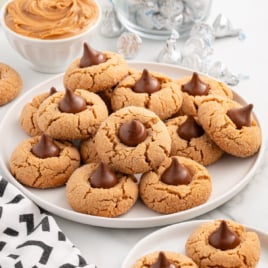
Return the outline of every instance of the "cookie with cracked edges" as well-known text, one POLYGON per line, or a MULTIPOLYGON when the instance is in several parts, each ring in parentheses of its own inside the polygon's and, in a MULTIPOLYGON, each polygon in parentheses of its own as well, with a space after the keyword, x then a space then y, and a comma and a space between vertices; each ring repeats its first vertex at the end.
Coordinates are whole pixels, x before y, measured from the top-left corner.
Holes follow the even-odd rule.
MULTIPOLYGON (((141 177, 139 187, 140 196, 144 204, 149 208, 157 212, 164 214, 169 214, 189 209, 205 203, 211 195, 212 187, 212 183, 211 178, 206 167, 189 158, 178 156, 172 156, 165 161, 158 169, 144 173, 141 177), (183 167, 187 169, 190 175, 190 180, 186 183, 168 183, 162 179, 164 172, 172 166, 174 160, 177 160, 183 167)), ((176 177, 174 173, 172 177, 176 177)), ((184 170, 182 174, 186 173, 184 170)), ((176 174, 177 172, 175 168, 176 174)))
POLYGON ((30 136, 34 136, 42 134, 42 132, 38 126, 37 117, 37 112, 40 105, 49 95, 49 93, 43 93, 34 97, 31 102, 25 104, 21 112, 20 117, 20 125, 23 130, 30 136))
MULTIPOLYGON (((201 268, 210 267, 215 267, 230 268, 234 267, 247 268, 252 268, 256 267, 260 257, 260 242, 258 236, 255 232, 251 231, 247 231, 245 227, 241 224, 237 222, 229 220, 225 221, 229 230, 235 233, 239 240, 239 244, 232 248, 223 250, 219 248, 216 248, 209 243, 211 234, 217 230, 220 226, 222 220, 216 220, 206 223, 202 224, 195 230, 190 234, 187 240, 185 248, 186 248, 186 255, 194 260, 201 268)), ((233 239, 228 240, 232 241, 233 239)))
POLYGON ((32 153, 32 149, 40 140, 42 136, 36 136, 25 140, 18 144, 14 151, 13 151, 9 161, 10 170, 13 176, 20 182, 25 185, 30 187, 43 189, 56 187, 63 186, 66 182, 74 170, 80 166, 80 155, 78 150, 70 142, 53 140, 58 147, 60 151, 58 156, 49 157, 45 158, 41 158, 37 156, 32 153))
MULTIPOLYGON (((149 110, 141 107, 130 106, 121 109, 113 113, 102 123, 97 132, 95 137, 97 153, 102 161, 116 170, 128 174, 142 173, 158 167, 169 155, 171 146, 171 140, 167 129, 165 125, 162 121, 156 114, 149 110), (146 132, 146 137, 135 145, 126 145, 119 137, 119 130, 121 126, 134 121, 132 120, 138 121, 143 128, 144 132, 146 132)), ((136 136, 135 133, 129 140, 136 140, 136 136)))
POLYGON ((0 63, 0 106, 1 106, 8 103, 18 96, 21 91, 22 87, 22 80, 20 74, 14 69, 10 66, 6 64, 2 63, 0 63))
POLYGON ((51 87, 49 92, 47 92, 41 93, 33 97, 31 101, 25 104, 21 112, 20 117, 20 125, 23 130, 30 136, 32 136, 41 135, 42 133, 38 125, 37 116, 37 112, 42 102, 48 97, 53 94, 57 92, 56 88, 55 87, 51 87))
MULTIPOLYGON (((160 254, 164 254, 165 258, 170 266, 166 266, 169 267, 173 267, 172 265, 174 265, 174 267, 186 268, 198 268, 198 267, 194 262, 194 261, 185 255, 180 253, 171 251, 164 250, 160 252, 162 253, 160 254)), ((159 257, 160 251, 156 251, 148 254, 144 256, 139 259, 133 264, 132 268, 138 268, 151 267, 151 265, 155 264, 157 261, 159 257)))
POLYGON ((66 193, 67 199, 71 207, 76 211, 87 214, 105 217, 115 217, 123 214, 130 210, 135 203, 138 197, 138 188, 134 175, 126 175, 115 171, 115 173, 118 179, 118 183, 111 187, 107 188, 93 186, 90 177, 93 172, 99 167, 99 163, 90 163, 82 166, 75 170, 69 179, 66 185, 66 193))
MULTIPOLYGON (((100 91, 97 93, 102 99, 105 103, 110 115, 113 111, 111 101, 112 96, 115 89, 120 82, 118 84, 113 87, 107 89, 102 91, 100 91)), ((129 67, 128 70, 128 74, 126 76, 132 75, 133 73, 138 72, 134 69, 129 67)), ((124 81, 124 78, 123 79, 124 81)))
POLYGON ((104 90, 109 89, 117 85, 128 73, 128 65, 124 58, 120 55, 116 53, 107 51, 102 51, 106 58, 106 61, 102 63, 82 68, 79 66, 80 62, 80 58, 73 61, 67 69, 64 75, 64 86, 69 89, 74 90, 78 88, 87 90, 93 92, 99 92, 104 90))
MULTIPOLYGON (((196 136, 190 137, 191 133, 191 129, 189 129, 188 137, 181 135, 179 130, 189 118, 190 117, 185 115, 183 116, 178 116, 169 120, 165 122, 171 138, 171 151, 170 156, 182 156, 190 158, 194 160, 203 165, 207 166, 217 161, 221 158, 224 153, 224 151, 217 146, 213 141, 206 133, 199 124, 195 118, 193 118, 201 132, 196 134, 196 136)), ((187 128, 191 128, 190 126, 187 128)))
POLYGON ((82 111, 73 113, 71 112, 62 112, 59 107, 59 104, 66 94, 63 92, 58 92, 50 96, 42 102, 38 110, 37 115, 38 125, 41 131, 51 136, 56 139, 65 140, 86 139, 93 136, 96 132, 100 124, 104 120, 108 117, 108 113, 107 108, 105 104, 101 98, 97 94, 81 89, 77 89, 72 92, 84 99, 86 108, 82 111))
POLYGON ((124 107, 131 106, 143 107, 148 109, 152 111, 156 114, 163 120, 168 118, 175 114, 180 110, 183 100, 183 96, 178 84, 169 77, 163 74, 155 72, 150 72, 151 76, 159 81, 160 86, 159 90, 152 93, 144 92, 141 93, 134 90, 135 83, 142 77, 142 72, 137 70, 136 70, 122 80, 112 92, 111 101, 112 110, 115 111, 120 109, 124 107))
POLYGON ((204 95, 200 95, 197 92, 196 95, 191 94, 191 91, 188 92, 182 88, 190 82, 194 75, 192 76, 187 76, 176 80, 183 94, 183 102, 180 111, 181 115, 188 115, 197 116, 197 113, 199 104, 203 97, 211 95, 217 95, 227 97, 231 99, 233 98, 233 93, 231 89, 224 83, 215 79, 203 75, 197 74, 198 81, 201 81, 204 87, 206 85, 208 86, 208 90, 201 93, 200 94, 206 94, 204 95))
POLYGON ((244 107, 239 103, 231 99, 217 96, 211 96, 203 99, 199 106, 198 113, 198 119, 202 126, 206 132, 215 143, 225 152, 237 157, 248 157, 255 154, 259 149, 261 145, 262 139, 261 134, 261 130, 257 122, 251 112, 250 117, 250 126, 246 126, 238 127, 227 114, 230 109, 244 107))

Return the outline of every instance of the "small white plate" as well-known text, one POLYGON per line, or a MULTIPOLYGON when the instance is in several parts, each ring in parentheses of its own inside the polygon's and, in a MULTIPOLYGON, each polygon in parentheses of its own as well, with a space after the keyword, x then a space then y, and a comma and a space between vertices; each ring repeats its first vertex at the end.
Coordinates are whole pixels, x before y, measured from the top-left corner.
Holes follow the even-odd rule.
MULTIPOLYGON (((57 90, 64 90, 62 73, 30 90, 16 101, 6 114, 0 125, 1 154, 0 161, 0 167, 6 177, 32 200, 48 211, 64 218, 81 223, 104 227, 119 228, 143 228, 167 225, 190 219, 205 213, 223 204, 237 194, 252 178, 259 164, 263 154, 264 146, 261 146, 260 151, 253 156, 245 159, 225 155, 224 157, 214 164, 208 167, 209 172, 212 178, 213 188, 211 196, 206 203, 188 210, 168 215, 161 215, 145 207, 139 199, 135 205, 129 212, 122 216, 115 218, 107 218, 82 214, 72 210, 67 201, 65 194, 65 187, 45 190, 39 190, 23 186, 12 176, 9 170, 9 159, 12 152, 19 143, 28 137, 21 128, 19 124, 19 118, 21 110, 26 103, 31 101, 33 97, 40 93, 49 91, 50 87, 55 86, 57 90)), ((149 70, 164 73, 175 79, 188 75, 192 75, 192 71, 174 66, 170 65, 144 62, 132 62, 128 64, 133 68, 141 70, 146 67, 149 70)), ((242 103, 246 103, 241 97, 235 94, 235 99, 242 103)))
MULTIPOLYGON (((207 220, 202 220, 200 221, 193 221, 185 222, 169 226, 158 230, 148 235, 137 243, 131 250, 126 257, 123 262, 121 268, 128 268, 132 267, 137 260, 143 256, 155 251, 174 251, 185 255, 185 245, 187 240, 189 236, 197 227, 203 223, 208 222, 207 220)), ((267 268, 268 260, 268 234, 256 229, 252 227, 245 226, 248 231, 252 231, 256 232, 259 237, 261 245, 261 256, 257 268, 267 268)))

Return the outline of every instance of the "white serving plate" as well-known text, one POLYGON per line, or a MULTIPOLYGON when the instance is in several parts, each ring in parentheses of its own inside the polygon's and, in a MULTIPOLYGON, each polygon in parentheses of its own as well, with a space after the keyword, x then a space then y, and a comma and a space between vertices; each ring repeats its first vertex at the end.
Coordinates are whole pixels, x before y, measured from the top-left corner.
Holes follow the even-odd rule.
MULTIPOLYGON (((261 160, 265 146, 262 145, 258 153, 251 157, 242 159, 226 155, 216 163, 208 167, 209 172, 212 178, 213 188, 211 196, 206 203, 194 208, 173 214, 165 215, 156 213, 145 207, 139 199, 135 205, 128 213, 116 218, 107 218, 82 214, 72 210, 67 201, 65 195, 65 187, 53 189, 42 190, 26 187, 19 183, 10 173, 8 163, 11 154, 20 141, 28 138, 19 125, 19 120, 20 112, 25 104, 31 101, 33 97, 42 92, 48 92, 51 86, 55 86, 59 90, 64 90, 63 83, 63 73, 33 88, 19 98, 7 112, 0 125, 1 154, 0 161, 0 167, 3 171, 5 176, 24 193, 41 207, 52 213, 67 219, 81 223, 97 226, 116 228, 143 228, 167 225, 190 219, 212 210, 221 205, 233 197, 246 186, 253 176, 261 160)), ((188 75, 192 75, 192 71, 171 65, 145 62, 129 62, 130 67, 142 70, 146 68, 149 70, 163 73, 175 79, 188 75)), ((234 93, 236 100, 243 104, 246 102, 238 95, 234 93)), ((255 119, 258 120, 255 115, 255 119)))
MULTIPOLYGON (((155 251, 174 251, 185 255, 185 247, 184 247, 189 236, 197 227, 203 223, 207 222, 207 220, 202 220, 200 221, 192 221, 175 224, 158 230, 148 235, 142 239, 133 247, 125 258, 121 267, 122 268, 129 268, 140 258, 145 255, 155 251)), ((248 231, 252 231, 256 232, 259 237, 261 245, 261 255, 260 260, 256 268, 266 268, 268 263, 268 234, 261 231, 253 227, 245 226, 248 231)))

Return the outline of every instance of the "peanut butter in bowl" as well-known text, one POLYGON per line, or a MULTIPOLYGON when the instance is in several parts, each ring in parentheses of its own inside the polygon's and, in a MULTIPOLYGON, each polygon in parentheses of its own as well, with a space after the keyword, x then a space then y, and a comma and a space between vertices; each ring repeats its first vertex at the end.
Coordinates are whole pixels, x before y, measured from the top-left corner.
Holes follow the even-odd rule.
POLYGON ((6 37, 12 48, 25 59, 33 70, 45 73, 57 73, 65 71, 66 67, 76 58, 81 55, 83 43, 93 37, 100 22, 102 13, 101 8, 96 0, 8 0, 2 7, 0 11, 0 22, 6 37))
POLYGON ((68 38, 79 34, 85 31, 93 25, 94 25, 99 18, 100 14, 99 9, 95 1, 91 0, 18 0, 14 0, 7 5, 4 19, 7 26, 13 31, 21 35, 33 38, 42 39, 44 40, 68 38))

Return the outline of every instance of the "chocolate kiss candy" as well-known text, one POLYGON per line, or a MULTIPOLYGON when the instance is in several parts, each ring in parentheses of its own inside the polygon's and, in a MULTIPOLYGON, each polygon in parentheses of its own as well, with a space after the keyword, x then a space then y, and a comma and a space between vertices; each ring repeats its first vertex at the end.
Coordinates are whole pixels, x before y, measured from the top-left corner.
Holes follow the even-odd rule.
POLYGON ((61 112, 70 113, 78 113, 86 109, 86 103, 84 99, 80 96, 73 93, 71 90, 67 89, 66 89, 64 97, 63 97, 59 103, 59 108, 61 112))
POLYGON ((121 142, 126 145, 128 146, 132 146, 133 147, 137 145, 145 140, 147 136, 147 131, 144 125, 139 121, 134 119, 134 120, 129 121, 122 124, 119 129, 118 136, 121 142))
POLYGON ((188 169, 182 165, 178 162, 177 158, 172 158, 172 160, 171 164, 163 173, 161 177, 161 181, 169 185, 187 185, 191 182, 192 178, 192 177, 188 169))
POLYGON ((32 147, 31 152, 36 156, 40 158, 56 157, 59 156, 60 152, 60 148, 56 145, 51 137, 45 134, 43 134, 40 139, 38 143, 37 143, 32 147))
POLYGON ((177 130, 178 135, 183 139, 188 141, 192 139, 192 138, 196 138, 202 136, 204 133, 204 131, 202 127, 198 125, 192 116, 188 116, 188 118, 183 122, 185 123, 181 124, 177 130))
POLYGON ((82 68, 88 67, 93 65, 97 65, 106 61, 106 57, 103 53, 96 50, 92 48, 86 43, 84 43, 84 45, 83 56, 81 57, 79 67, 82 68))
POLYGON ((147 69, 144 69, 140 78, 135 84, 133 90, 133 91, 137 93, 148 93, 150 94, 160 90, 161 88, 160 82, 155 77, 151 76, 147 69))
POLYGON ((232 248, 234 248, 240 244, 240 240, 237 234, 228 227, 226 222, 224 221, 222 221, 220 225, 209 237, 209 244, 215 248, 222 250, 234 249, 232 248))
POLYGON ((190 95, 195 96, 207 95, 209 91, 210 88, 208 84, 205 83, 201 80, 196 72, 194 72, 192 77, 190 81, 182 86, 182 91, 186 92, 190 95))
POLYGON ((241 108, 234 108, 227 111, 227 113, 228 117, 232 120, 237 127, 239 129, 240 129, 244 126, 250 127, 251 125, 251 112, 253 108, 253 104, 249 104, 241 108))
POLYGON ((91 186, 95 188, 107 188, 105 189, 111 188, 117 184, 118 183, 118 179, 113 171, 112 171, 102 162, 101 162, 98 167, 91 175, 89 179, 90 181, 91 186))
POLYGON ((177 267, 173 264, 168 261, 170 260, 168 260, 163 252, 160 252, 156 261, 156 262, 149 266, 151 267, 148 268, 175 268, 177 267))
POLYGON ((49 93, 50 96, 57 92, 56 88, 55 87, 51 87, 49 93))

